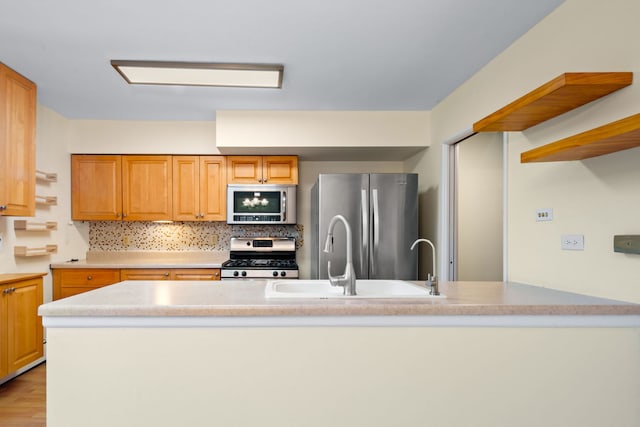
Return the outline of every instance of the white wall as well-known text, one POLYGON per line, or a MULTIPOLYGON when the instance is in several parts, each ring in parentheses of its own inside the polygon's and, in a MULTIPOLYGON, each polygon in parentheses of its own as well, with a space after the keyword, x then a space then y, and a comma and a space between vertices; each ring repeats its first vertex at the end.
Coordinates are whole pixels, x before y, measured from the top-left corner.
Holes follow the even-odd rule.
POLYGON ((612 249, 613 234, 640 234, 638 184, 640 180, 640 148, 582 161, 535 164, 520 164, 518 155, 522 152, 636 113, 640 104, 640 86, 637 73, 640 69, 640 54, 636 41, 640 39, 640 27, 636 22, 640 12, 640 2, 624 0, 568 0, 454 92, 432 111, 433 147, 438 149, 441 141, 540 85, 565 72, 632 71, 636 73, 636 83, 605 98, 521 133, 511 133, 509 137, 508 280, 533 284, 640 303, 640 256, 614 253, 612 249), (560 234, 584 234, 586 249, 582 252, 560 251, 560 234), (535 222, 535 209, 554 208, 553 222, 535 222))

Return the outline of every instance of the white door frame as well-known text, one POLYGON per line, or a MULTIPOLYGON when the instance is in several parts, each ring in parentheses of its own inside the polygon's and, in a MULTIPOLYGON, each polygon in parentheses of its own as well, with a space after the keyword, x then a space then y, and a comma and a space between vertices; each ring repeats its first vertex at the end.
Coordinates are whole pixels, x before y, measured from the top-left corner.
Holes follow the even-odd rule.
MULTIPOLYGON (((457 255, 456 197, 455 179, 456 173, 456 164, 455 145, 476 134, 471 127, 456 134, 442 142, 441 184, 439 221, 440 223, 438 240, 440 249, 438 255, 439 261, 438 269, 440 273, 440 279, 444 281, 456 281, 456 273, 455 262, 457 255)), ((503 256, 503 281, 508 280, 507 261, 507 199, 508 133, 504 131, 503 136, 503 256)))

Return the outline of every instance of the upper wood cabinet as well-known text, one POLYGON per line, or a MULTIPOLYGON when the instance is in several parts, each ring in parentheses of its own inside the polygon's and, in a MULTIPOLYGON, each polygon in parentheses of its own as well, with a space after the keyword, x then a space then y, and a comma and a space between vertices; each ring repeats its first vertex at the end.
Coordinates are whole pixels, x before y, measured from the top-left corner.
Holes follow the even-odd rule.
POLYGON ((36 85, 0 62, 0 215, 25 216, 35 216, 35 155, 36 85))
POLYGON ((297 156, 227 156, 227 179, 228 183, 242 184, 298 184, 298 160, 297 156))
POLYGON ((72 220, 117 220, 122 219, 122 192, 121 155, 72 155, 71 162, 71 174, 72 184, 71 188, 72 210, 72 220))
POLYGON ((171 156, 128 156, 122 156, 122 193, 123 219, 137 221, 172 220, 172 163, 171 156))
POLYGON ((179 221, 224 221, 226 217, 226 159, 222 156, 173 156, 173 219, 179 221))
POLYGON ((72 220, 171 220, 172 210, 172 167, 171 156, 87 155, 72 155, 72 220))

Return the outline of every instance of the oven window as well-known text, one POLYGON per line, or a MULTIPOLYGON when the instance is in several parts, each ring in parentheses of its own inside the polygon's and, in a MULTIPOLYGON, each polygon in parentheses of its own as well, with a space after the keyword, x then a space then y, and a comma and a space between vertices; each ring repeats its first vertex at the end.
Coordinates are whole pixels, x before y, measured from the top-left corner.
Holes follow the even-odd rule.
POLYGON ((266 213, 276 214, 280 213, 281 199, 281 192, 277 191, 250 192, 234 191, 234 213, 242 214, 243 213, 249 214, 266 213))

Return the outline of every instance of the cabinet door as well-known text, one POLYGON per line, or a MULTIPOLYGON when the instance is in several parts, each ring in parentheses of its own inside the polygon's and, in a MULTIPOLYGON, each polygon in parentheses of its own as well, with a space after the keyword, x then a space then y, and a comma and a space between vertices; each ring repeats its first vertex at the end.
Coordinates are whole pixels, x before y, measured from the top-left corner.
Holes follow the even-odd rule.
POLYGON ((246 184, 262 183, 262 156, 227 156, 227 183, 246 184))
POLYGON ((139 221, 172 220, 172 163, 171 156, 122 156, 122 179, 123 219, 139 221))
POLYGON ((41 320, 38 316, 38 307, 43 303, 42 278, 13 283, 10 285, 11 291, 6 299, 7 313, 8 338, 7 353, 8 366, 9 372, 16 371, 26 365, 37 360, 43 356, 43 330, 41 320))
POLYGON ((0 63, 0 215, 27 216, 35 216, 35 150, 36 88, 35 84, 4 65, 0 63))
POLYGON ((7 285, 0 285, 0 379, 9 373, 6 347, 7 349, 8 337, 7 312, 7 305, 8 295, 5 291, 11 286, 7 285))
POLYGON ((122 269, 120 272, 120 276, 122 281, 127 280, 171 280, 171 269, 122 269))
POLYGON ((200 181, 199 160, 199 156, 173 156, 173 220, 180 221, 194 221, 200 219, 200 196, 199 185, 200 181))
POLYGON ((297 156, 263 156, 263 183, 270 184, 298 184, 298 160, 297 156))
POLYGON ((200 165, 200 219, 208 221, 226 221, 226 159, 222 156, 202 156, 199 161, 200 165))
POLYGON ((172 280, 220 280, 220 269, 173 269, 172 272, 172 280))
POLYGON ((122 206, 121 155, 71 155, 71 175, 72 220, 121 220, 122 206))
POLYGON ((120 269, 55 269, 52 271, 53 281, 53 299, 55 300, 67 297, 116 283, 120 281, 120 269))

